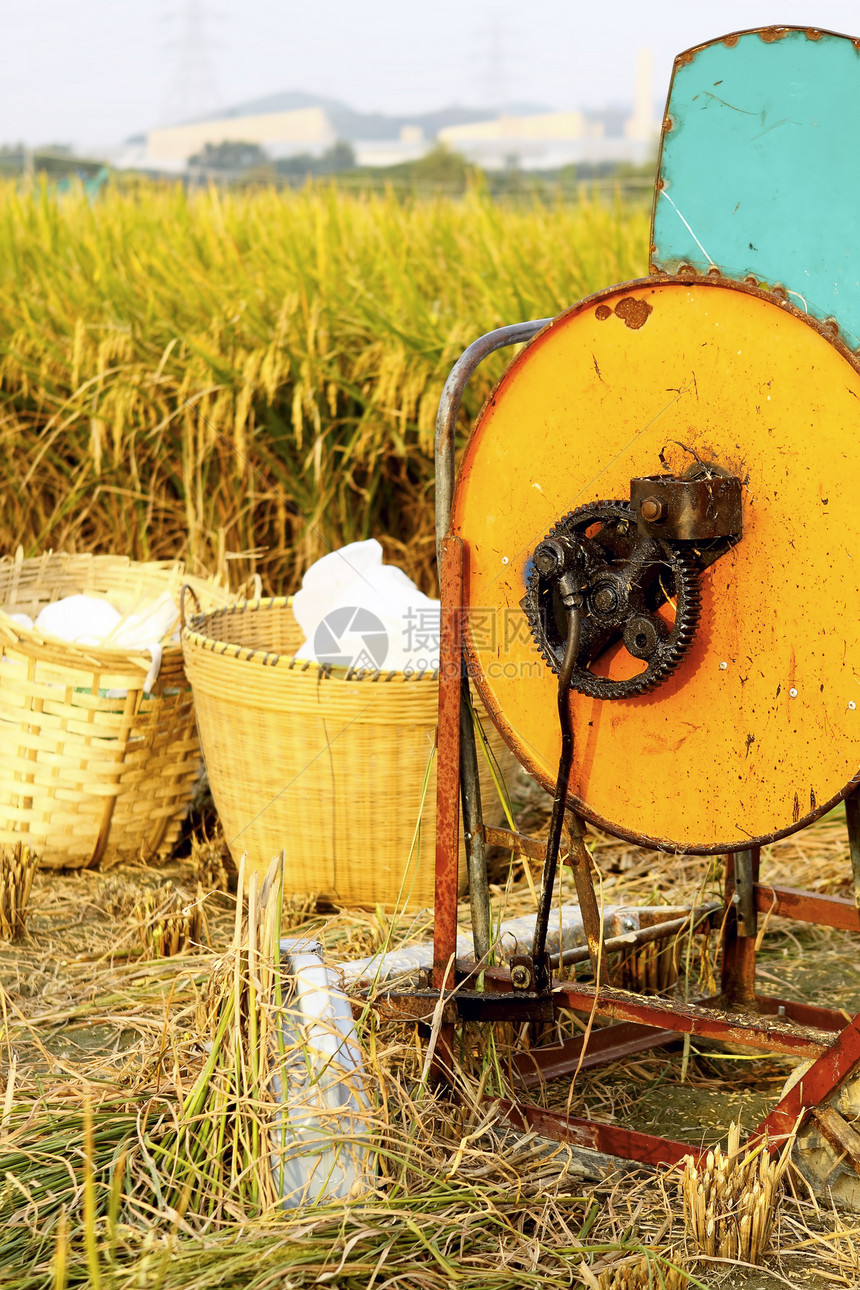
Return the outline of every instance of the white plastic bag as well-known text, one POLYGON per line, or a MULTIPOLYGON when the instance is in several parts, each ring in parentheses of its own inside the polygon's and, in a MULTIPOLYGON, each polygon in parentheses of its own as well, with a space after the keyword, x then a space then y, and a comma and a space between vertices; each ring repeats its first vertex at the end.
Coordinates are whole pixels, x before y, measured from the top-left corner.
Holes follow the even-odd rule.
POLYGON ((399 567, 382 562, 382 548, 375 539, 350 544, 323 557, 309 568, 293 601, 293 612, 306 637, 296 657, 358 670, 422 672, 439 669, 439 602, 424 595, 399 567))
MULTIPOLYGON (((169 592, 164 591, 150 603, 124 616, 107 599, 81 594, 66 597, 43 607, 34 624, 36 629, 80 646, 97 646, 149 653, 151 661, 143 686, 144 692, 151 692, 159 673, 163 655, 163 641, 176 627, 180 613, 169 592)), ((109 691, 110 697, 123 697, 126 691, 109 691)))
POLYGON ((101 646, 122 621, 122 615, 105 599, 81 594, 66 597, 46 605, 40 612, 35 621, 35 628, 40 631, 58 637, 71 643, 87 646, 101 646))

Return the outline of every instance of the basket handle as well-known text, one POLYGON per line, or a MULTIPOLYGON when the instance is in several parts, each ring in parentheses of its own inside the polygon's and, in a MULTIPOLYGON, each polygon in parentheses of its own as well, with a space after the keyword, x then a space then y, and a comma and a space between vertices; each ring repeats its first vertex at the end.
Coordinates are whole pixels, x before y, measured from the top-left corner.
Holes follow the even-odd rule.
POLYGON ((198 614, 202 612, 202 607, 200 599, 196 591, 190 584, 184 583, 180 590, 180 627, 183 631, 186 626, 186 593, 190 594, 195 602, 196 610, 198 614))
POLYGON ((259 601, 262 596, 262 580, 259 573, 253 573, 238 590, 236 594, 236 600, 242 599, 247 603, 248 599, 259 601))

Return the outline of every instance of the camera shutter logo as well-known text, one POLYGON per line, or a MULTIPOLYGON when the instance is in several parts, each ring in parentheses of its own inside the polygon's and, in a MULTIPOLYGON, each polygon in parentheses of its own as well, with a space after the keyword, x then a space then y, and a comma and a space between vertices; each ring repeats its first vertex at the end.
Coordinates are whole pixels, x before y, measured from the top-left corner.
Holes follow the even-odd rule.
POLYGON ((314 651, 320 663, 360 670, 381 670, 389 649, 388 634, 382 621, 371 611, 361 607, 345 606, 330 611, 319 623, 314 636, 314 651))

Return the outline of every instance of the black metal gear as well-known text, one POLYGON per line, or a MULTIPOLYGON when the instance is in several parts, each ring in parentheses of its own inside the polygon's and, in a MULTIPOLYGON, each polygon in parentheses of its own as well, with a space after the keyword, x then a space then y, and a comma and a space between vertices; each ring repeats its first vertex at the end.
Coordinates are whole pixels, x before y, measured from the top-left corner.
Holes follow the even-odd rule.
MULTIPOLYGON (((579 650, 570 688, 600 699, 630 698, 649 692, 666 680, 679 664, 692 643, 699 618, 700 600, 697 559, 687 544, 639 535, 635 515, 627 501, 598 501, 573 510, 557 522, 543 540, 575 551, 583 604, 579 650), (625 680, 612 680, 590 671, 589 665, 611 644, 621 639, 630 654, 646 661, 645 671, 625 680), (656 611, 670 599, 675 599, 675 621, 670 627, 656 611)), ((527 592, 521 603, 542 657, 557 675, 561 667, 567 626, 555 579, 533 565, 527 583, 527 592)))

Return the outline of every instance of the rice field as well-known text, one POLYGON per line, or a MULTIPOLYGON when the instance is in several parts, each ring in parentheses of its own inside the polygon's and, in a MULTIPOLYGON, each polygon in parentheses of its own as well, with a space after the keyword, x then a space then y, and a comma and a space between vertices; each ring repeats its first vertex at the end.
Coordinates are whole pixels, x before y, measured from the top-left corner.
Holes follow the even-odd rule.
MULTIPOLYGON (((432 586, 432 439, 436 405, 446 374, 464 347, 483 332, 505 323, 555 314, 585 294, 647 271, 648 213, 645 206, 584 199, 575 204, 504 205, 475 187, 461 199, 349 193, 319 184, 295 192, 268 190, 184 192, 178 185, 142 184, 125 191, 113 188, 91 203, 83 193, 23 192, 10 183, 0 187, 0 479, 6 501, 0 523, 0 550, 120 550, 138 559, 186 556, 194 566, 231 573, 233 583, 258 572, 269 592, 292 591, 304 567, 331 545, 376 535, 426 590, 432 586)), ((463 428, 474 415, 506 360, 497 355, 475 379, 464 403, 463 428)))

